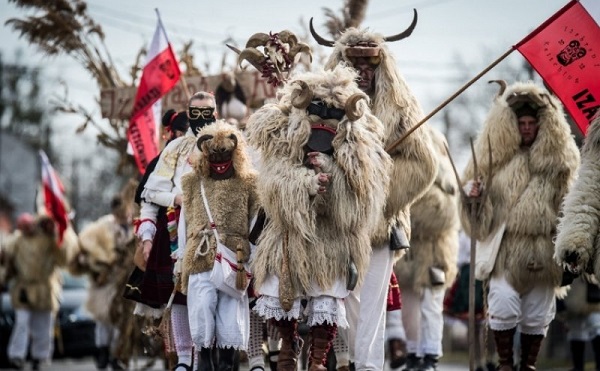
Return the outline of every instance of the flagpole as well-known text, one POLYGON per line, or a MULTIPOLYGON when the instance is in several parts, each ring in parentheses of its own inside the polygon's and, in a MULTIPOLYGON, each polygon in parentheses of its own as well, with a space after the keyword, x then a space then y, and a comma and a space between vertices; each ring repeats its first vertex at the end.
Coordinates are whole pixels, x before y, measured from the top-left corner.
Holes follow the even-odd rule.
MULTIPOLYGON (((180 78, 180 82, 182 86, 182 88, 186 96, 188 102, 191 97, 190 91, 186 81, 185 82, 184 74, 181 74, 180 78)), ((161 30, 163 30, 164 35, 167 40, 170 46, 170 43, 163 24, 160 15, 158 8, 154 8, 159 22, 161 26, 161 30)))
POLYGON ((479 79, 512 53, 515 49, 515 47, 511 47, 511 48, 489 65, 477 75, 469 81, 458 90, 452 95, 439 105, 430 113, 409 130, 405 134, 390 145, 385 149, 388 153, 401 143, 411 134, 447 105, 458 96, 462 93, 479 79))

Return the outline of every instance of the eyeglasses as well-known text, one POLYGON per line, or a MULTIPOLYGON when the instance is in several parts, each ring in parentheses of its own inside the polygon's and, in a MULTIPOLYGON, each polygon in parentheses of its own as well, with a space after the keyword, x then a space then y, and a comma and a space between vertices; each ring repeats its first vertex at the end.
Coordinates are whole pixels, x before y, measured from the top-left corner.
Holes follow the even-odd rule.
POLYGON ((214 117, 214 112, 215 108, 213 107, 205 107, 189 106, 188 109, 188 114, 190 119, 195 120, 202 118, 205 119, 210 119, 214 117))

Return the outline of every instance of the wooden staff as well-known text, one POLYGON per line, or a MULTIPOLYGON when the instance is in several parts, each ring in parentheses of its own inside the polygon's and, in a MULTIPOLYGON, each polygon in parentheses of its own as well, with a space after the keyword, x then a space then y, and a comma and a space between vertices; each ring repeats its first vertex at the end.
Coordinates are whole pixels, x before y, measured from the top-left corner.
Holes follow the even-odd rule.
MULTIPOLYGON (((475 290, 476 286, 475 277, 476 245, 476 239, 471 235, 470 244, 470 261, 468 291, 468 332, 469 354, 469 363, 470 371, 474 371, 476 367, 475 362, 475 348, 477 340, 475 334, 475 290)), ((461 180, 449 150, 446 144, 444 145, 452 166, 460 191, 461 197, 461 201, 469 205, 469 217, 472 232, 475 229, 480 213, 483 208, 484 201, 488 194, 493 179, 492 172, 492 160, 491 141, 488 135, 488 147, 489 151, 488 162, 488 185, 483 189, 478 197, 471 197, 466 194, 461 186, 461 180)), ((470 141, 474 167, 474 176, 476 181, 479 180, 479 168, 476 157, 472 137, 470 141)))

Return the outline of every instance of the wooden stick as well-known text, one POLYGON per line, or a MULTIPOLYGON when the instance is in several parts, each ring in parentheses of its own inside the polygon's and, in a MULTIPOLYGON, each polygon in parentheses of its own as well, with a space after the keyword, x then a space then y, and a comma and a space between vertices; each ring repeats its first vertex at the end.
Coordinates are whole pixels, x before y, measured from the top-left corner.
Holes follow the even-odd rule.
POLYGON ((397 146, 401 143, 411 134, 447 105, 459 95, 499 63, 503 60, 514 51, 514 47, 510 47, 512 48, 507 51, 501 56, 489 65, 477 75, 469 81, 458 90, 452 95, 439 105, 430 113, 409 130, 401 137, 386 148, 386 151, 389 153, 397 146))
MULTIPOLYGON (((180 82, 182 86, 184 92, 186 96, 188 103, 191 98, 191 94, 190 93, 189 88, 185 79, 184 75, 181 75, 180 78, 180 82)), ((187 106, 187 103, 186 104, 187 106)))
MULTIPOLYGON (((469 354, 469 367, 470 371, 475 371, 476 366, 475 363, 475 348, 477 341, 475 334, 475 272, 476 250, 476 239, 471 235, 470 246, 470 255, 469 279, 468 306, 468 332, 469 354)), ((477 223, 477 202, 470 202, 470 219, 471 229, 477 223)))

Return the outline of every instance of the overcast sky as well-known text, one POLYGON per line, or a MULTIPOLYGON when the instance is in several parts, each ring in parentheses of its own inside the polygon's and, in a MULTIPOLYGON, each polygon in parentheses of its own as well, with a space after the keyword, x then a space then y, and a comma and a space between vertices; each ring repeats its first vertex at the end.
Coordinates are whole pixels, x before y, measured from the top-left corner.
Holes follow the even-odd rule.
MULTIPOLYGON (((501 55, 568 2, 568 0, 370 0, 363 26, 384 34, 394 34, 405 29, 412 19, 412 8, 416 8, 419 14, 417 27, 410 38, 390 44, 403 74, 427 113, 466 82, 454 65, 457 56, 473 65, 473 77, 486 65, 501 55)), ((338 11, 342 4, 341 0, 266 1, 262 0, 245 1, 157 0, 92 0, 88 2, 90 15, 104 28, 106 43, 117 65, 123 72, 132 65, 139 49, 150 41, 156 24, 155 8, 159 9, 169 37, 175 49, 179 50, 184 42, 194 40, 195 61, 199 64, 211 58, 213 67, 211 72, 216 72, 225 49, 224 42, 229 36, 242 45, 252 33, 287 29, 302 35, 309 18, 314 16, 316 29, 325 36, 323 5, 338 11)), ((11 17, 24 17, 28 12, 14 8, 14 4, 3 1, 0 5, 0 46, 5 61, 12 61, 15 49, 24 50, 26 62, 32 65, 43 65, 50 83, 61 77, 67 81, 72 95, 80 103, 98 112, 94 99, 99 96, 96 84, 71 58, 46 58, 3 23, 11 17)), ((523 60, 517 51, 503 63, 516 63, 523 60)), ((491 78, 504 78, 495 74, 493 69, 480 83, 484 84, 491 78)), ((62 118, 61 125, 69 125, 70 118, 62 118)))

